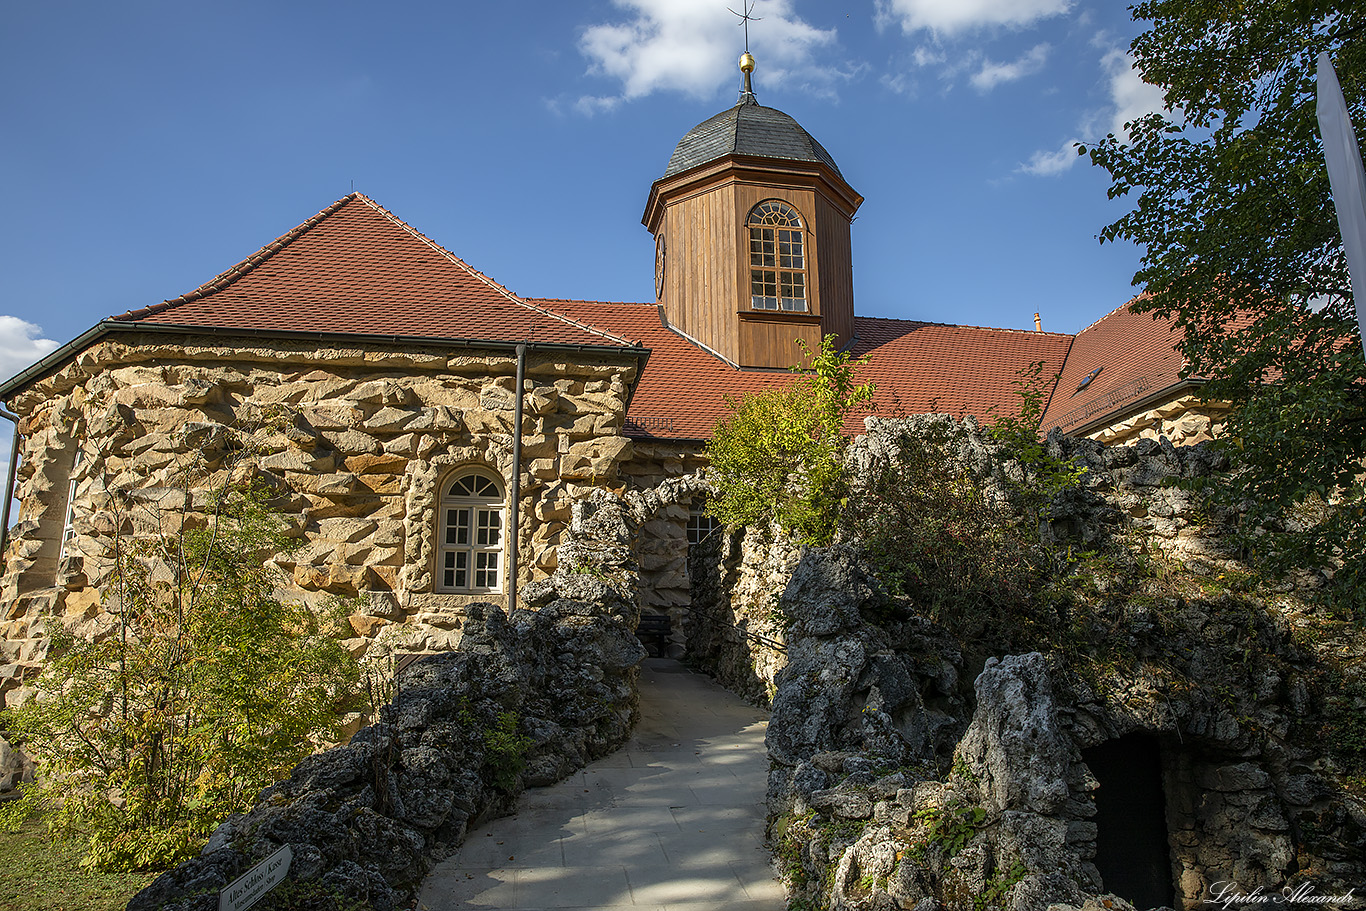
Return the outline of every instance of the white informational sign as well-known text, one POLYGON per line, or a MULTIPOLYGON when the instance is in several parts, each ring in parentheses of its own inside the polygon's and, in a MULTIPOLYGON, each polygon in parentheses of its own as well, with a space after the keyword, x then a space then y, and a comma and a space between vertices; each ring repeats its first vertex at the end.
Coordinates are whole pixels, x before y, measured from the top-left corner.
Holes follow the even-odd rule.
POLYGON ((292 849, 287 843, 225 887, 220 893, 219 911, 244 911, 258 901, 271 889, 285 878, 292 860, 292 849))
POLYGON ((1359 328, 1362 336, 1363 351, 1366 355, 1366 182, 1359 148, 1342 91, 1328 54, 1324 52, 1318 56, 1317 85, 1317 114, 1324 145, 1324 152, 1351 280, 1359 328))

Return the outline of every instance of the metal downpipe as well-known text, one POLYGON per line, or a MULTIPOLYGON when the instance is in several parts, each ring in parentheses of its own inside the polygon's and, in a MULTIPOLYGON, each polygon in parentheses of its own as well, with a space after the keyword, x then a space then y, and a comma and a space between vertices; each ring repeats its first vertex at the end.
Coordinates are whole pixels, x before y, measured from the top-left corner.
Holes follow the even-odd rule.
POLYGON ((508 596, 507 606, 509 614, 517 608, 517 595, 519 564, 520 485, 523 406, 526 354, 526 344, 519 344, 516 348, 516 373, 514 407, 513 450, 512 456, 513 468, 511 483, 509 533, 510 542, 508 596))

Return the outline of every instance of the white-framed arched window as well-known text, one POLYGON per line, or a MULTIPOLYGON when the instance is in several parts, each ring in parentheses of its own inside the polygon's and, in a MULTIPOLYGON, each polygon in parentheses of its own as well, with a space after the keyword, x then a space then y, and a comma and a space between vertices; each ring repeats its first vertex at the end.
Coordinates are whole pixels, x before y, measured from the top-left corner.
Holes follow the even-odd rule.
POLYGON ((776 310, 805 313, 808 309, 806 259, 803 224, 800 215, 788 204, 776 199, 770 199, 759 203, 750 212, 746 222, 750 236, 752 308, 758 310, 776 310))
POLYGON ((501 485, 493 476, 483 471, 465 469, 454 472, 441 484, 437 523, 437 565, 436 590, 442 592, 498 592, 502 590, 502 578, 505 519, 505 499, 501 485))

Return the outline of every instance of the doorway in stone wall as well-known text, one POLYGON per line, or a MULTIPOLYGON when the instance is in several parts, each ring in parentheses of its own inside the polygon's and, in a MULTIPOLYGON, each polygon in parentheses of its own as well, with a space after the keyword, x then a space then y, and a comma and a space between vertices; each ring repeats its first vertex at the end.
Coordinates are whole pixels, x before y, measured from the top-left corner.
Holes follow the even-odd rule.
POLYGON ((1097 813, 1094 819, 1097 828, 1095 864, 1103 880, 1104 889, 1129 901, 1138 909, 1173 906, 1175 895, 1160 747, 1156 737, 1136 732, 1083 751, 1083 758, 1099 785, 1094 794, 1097 813))

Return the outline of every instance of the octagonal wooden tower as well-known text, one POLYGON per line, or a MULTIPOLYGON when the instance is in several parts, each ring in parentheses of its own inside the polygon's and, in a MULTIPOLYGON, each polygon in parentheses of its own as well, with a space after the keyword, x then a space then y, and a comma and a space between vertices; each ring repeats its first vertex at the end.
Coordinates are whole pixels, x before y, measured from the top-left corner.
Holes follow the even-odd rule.
POLYGON ((653 184, 642 221, 656 238, 656 294, 670 325, 734 365, 755 368, 785 368, 803 360, 797 339, 816 349, 823 335, 834 334, 843 348, 851 342, 854 330, 850 223, 863 199, 844 179, 831 155, 788 114, 758 104, 745 70, 745 88, 735 106, 692 128, 679 142, 662 177, 653 184))

